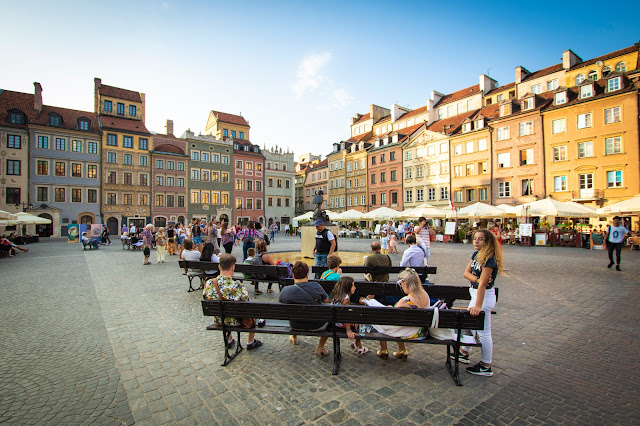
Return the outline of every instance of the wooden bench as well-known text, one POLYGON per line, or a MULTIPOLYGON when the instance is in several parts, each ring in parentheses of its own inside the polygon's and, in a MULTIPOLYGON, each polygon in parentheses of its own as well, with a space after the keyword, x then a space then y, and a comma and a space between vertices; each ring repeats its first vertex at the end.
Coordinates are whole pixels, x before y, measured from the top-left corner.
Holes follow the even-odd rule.
MULTIPOLYGON (((398 274, 404 271, 407 267, 395 266, 363 266, 365 265, 353 266, 346 265, 341 267, 343 274, 363 274, 367 273, 376 274, 398 274)), ((429 274, 437 274, 437 267, 425 266, 423 267, 417 267, 413 268, 420 277, 423 282, 429 282, 429 274)), ((321 274, 329 268, 326 266, 313 266, 311 269, 316 277, 320 277, 321 274)))
MULTIPOLYGON (((272 265, 250 265, 239 263, 235 263, 235 273, 240 273, 244 276, 234 276, 234 279, 241 281, 252 281, 257 288, 259 282, 275 283, 280 284, 282 279, 288 275, 288 271, 287 267, 272 265), (245 275, 253 277, 251 278, 246 278, 245 275), (253 278, 259 276, 262 278, 253 278)), ((189 282, 189 287, 188 292, 198 290, 192 286, 192 281, 197 276, 200 280, 201 284, 199 288, 202 288, 205 280, 218 275, 218 263, 202 261, 189 261, 179 260, 179 267, 187 269, 187 275, 189 282), (206 270, 215 271, 215 274, 205 274, 206 270)))
MULTIPOLYGON (((338 375, 341 361, 340 339, 347 339, 345 330, 335 327, 321 331, 305 331, 292 329, 287 320, 312 320, 321 322, 361 324, 379 324, 418 327, 430 327, 433 317, 433 309, 384 308, 355 305, 293 305, 273 303, 202 300, 202 307, 204 316, 218 316, 222 323, 208 326, 206 330, 221 331, 225 350, 222 366, 228 365, 243 349, 241 341, 241 333, 251 332, 269 334, 299 335, 319 337, 330 337, 333 341, 334 358, 332 374, 338 375), (224 324, 224 317, 247 318, 259 318, 267 320, 265 326, 251 329, 245 329, 239 326, 229 326, 224 324), (236 349, 233 354, 229 352, 227 332, 237 332, 236 349)), ((463 330, 482 330, 484 326, 484 312, 474 318, 467 311, 453 310, 439 310, 439 327, 457 330, 457 340, 438 340, 431 338, 419 340, 408 340, 389 336, 374 331, 357 337, 364 340, 391 341, 420 344, 447 345, 446 366, 454 381, 458 386, 462 385, 459 375, 459 351, 461 346, 480 346, 479 343, 463 345, 460 340, 463 330)))

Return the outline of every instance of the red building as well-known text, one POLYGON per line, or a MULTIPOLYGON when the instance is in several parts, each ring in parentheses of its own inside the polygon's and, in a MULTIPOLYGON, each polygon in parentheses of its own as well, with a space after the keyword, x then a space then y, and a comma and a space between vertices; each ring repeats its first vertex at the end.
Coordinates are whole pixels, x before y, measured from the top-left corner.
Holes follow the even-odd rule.
POLYGON ((234 189, 236 222, 248 223, 250 221, 258 221, 265 224, 264 203, 264 179, 265 157, 261 152, 260 147, 246 140, 235 139, 234 142, 234 189))

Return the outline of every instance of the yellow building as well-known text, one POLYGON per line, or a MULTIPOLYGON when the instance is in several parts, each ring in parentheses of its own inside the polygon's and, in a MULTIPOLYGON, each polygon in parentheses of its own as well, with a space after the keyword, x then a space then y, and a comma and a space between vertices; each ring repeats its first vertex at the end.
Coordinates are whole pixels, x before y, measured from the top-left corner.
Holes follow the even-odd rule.
POLYGON ((367 202, 367 151, 372 145, 363 141, 353 142, 345 156, 346 170, 346 208, 365 212, 370 209, 370 203, 367 202))
POLYGON ((640 191, 638 132, 638 90, 625 74, 614 71, 596 82, 589 79, 570 89, 561 89, 555 93, 553 103, 543 111, 545 148, 546 192, 559 201, 576 201, 595 207, 605 206, 636 195, 640 191))
POLYGON ((571 87, 579 85, 588 79, 595 81, 606 77, 613 72, 620 72, 624 73, 637 69, 640 43, 637 43, 632 46, 586 61, 577 63, 566 71, 566 80, 565 87, 571 87))
POLYGON ((205 128, 205 134, 209 134, 213 135, 220 140, 224 138, 230 137, 237 141, 239 139, 248 141, 250 140, 249 131, 250 127, 248 122, 242 116, 211 110, 205 128))
POLYGON ((99 114, 102 132, 102 185, 101 210, 103 218, 102 223, 108 224, 110 229, 121 229, 124 224, 134 224, 139 228, 151 222, 150 207, 151 188, 149 180, 150 168, 149 140, 151 135, 145 126, 145 94, 102 84, 101 79, 95 78, 95 112, 99 114))

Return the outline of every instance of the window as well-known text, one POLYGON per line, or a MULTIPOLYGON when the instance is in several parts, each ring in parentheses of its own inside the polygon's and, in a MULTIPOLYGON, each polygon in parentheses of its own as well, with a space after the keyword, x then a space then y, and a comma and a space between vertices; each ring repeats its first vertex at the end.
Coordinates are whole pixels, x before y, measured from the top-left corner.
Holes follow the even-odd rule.
POLYGON ((616 72, 620 72, 622 73, 626 72, 626 65, 624 62, 620 62, 618 63, 617 63, 615 68, 616 72))
POLYGON ((498 167, 498 168, 502 168, 511 167, 510 164, 510 155, 509 151, 504 153, 499 153, 497 157, 498 167))
POLYGON ((618 154, 622 153, 622 143, 621 138, 622 137, 619 136, 615 137, 609 137, 605 139, 605 154, 608 155, 614 154, 618 154))
POLYGON ((555 104, 558 105, 563 104, 567 102, 567 96, 565 91, 558 93, 555 94, 555 104))
POLYGON ((156 161, 156 168, 159 169, 164 169, 164 160, 159 159, 157 160, 156 161))
POLYGON ((64 162, 55 162, 55 175, 58 176, 66 176, 66 163, 64 162))
POLYGON ((177 178, 177 187, 184 187, 185 185, 185 183, 184 178, 179 178, 181 177, 177 178))
POLYGON ((233 130, 231 132, 231 137, 235 139, 236 137, 236 132, 237 131, 233 130))
POLYGON ((107 145, 110 146, 117 146, 117 135, 115 134, 107 134, 107 145))
POLYGON ((621 187, 623 186, 622 177, 622 172, 623 171, 620 170, 616 171, 607 171, 607 188, 612 188, 621 187))
POLYGON ((253 191, 253 181, 251 180, 247 180, 246 183, 246 191, 253 191))
POLYGON ((48 175, 49 173, 48 171, 49 161, 43 160, 38 160, 37 163, 37 175, 48 175))
POLYGON ((585 85, 580 87, 580 97, 581 99, 593 96, 593 85, 591 84, 587 84, 585 85))
POLYGON ((466 142, 466 152, 467 154, 475 152, 474 151, 474 142, 472 141, 468 141, 470 142, 466 142))
POLYGON ((97 154, 97 143, 95 142, 88 142, 88 151, 86 151, 90 154, 97 154))
POLYGON ((244 132, 240 131, 242 132, 239 132, 239 139, 244 139, 244 132))
POLYGON ((46 136, 38 136, 37 143, 37 147, 41 149, 48 149, 49 147, 48 141, 48 137, 46 136))
POLYGON ((166 180, 166 186, 169 187, 173 187, 175 182, 174 181, 174 177, 167 177, 166 180))
POLYGON ((580 129, 591 127, 592 127, 592 114, 590 113, 584 113, 586 114, 581 114, 577 116, 577 128, 580 129))
POLYGON ((177 207, 185 207, 185 196, 183 196, 179 195, 177 199, 177 207))
POLYGON ((549 91, 554 90, 558 88, 558 79, 552 79, 554 80, 547 81, 547 91, 549 91))
POLYGON ((23 115, 22 113, 18 112, 10 112, 10 123, 13 124, 24 124, 23 115))
POLYGON ((500 102, 505 99, 504 98, 503 94, 499 94, 498 96, 497 94, 496 101, 498 102, 500 102))
POLYGON ((507 125, 507 127, 502 127, 497 129, 497 139, 498 141, 505 140, 510 138, 510 129, 507 125))
POLYGON ((224 137, 228 137, 228 129, 223 129, 223 135, 224 137))
POLYGON ((280 178, 279 177, 276 181, 276 184, 277 188, 282 188, 283 186, 283 180, 280 178))
POLYGON ((528 122, 523 122, 519 123, 519 136, 524 136, 533 134, 533 121, 526 121, 528 122))
MULTIPOLYGON (((148 194, 140 194, 139 197, 139 205, 141 205, 145 206, 149 204, 148 194)), ((126 200, 127 194, 124 195, 125 199, 125 203, 126 205, 126 200)), ((132 202, 132 196, 133 195, 129 194, 131 197, 131 204, 132 202)))
POLYGON ((104 103, 104 111, 107 112, 112 112, 112 101, 105 100, 104 103))
POLYGON ((77 203, 81 203, 82 201, 82 189, 74 188, 72 190, 72 202, 77 203))
POLYGON ((263 164, 260 163, 256 163, 256 170, 257 172, 261 172, 263 168, 263 164))
POLYGON ((405 160, 409 161, 410 159, 411 161, 412 157, 411 151, 406 151, 405 156, 405 160))
POLYGON ((65 151, 66 149, 66 139, 60 138, 56 138, 55 141, 55 148, 56 150, 65 151))
POLYGON ((200 180, 200 170, 198 169, 192 169, 191 172, 191 179, 194 180, 200 180))
POLYGON ((116 153, 112 152, 108 152, 107 155, 107 163, 116 163, 117 161, 116 153))
POLYGON ((462 155, 462 146, 461 144, 457 144, 455 145, 454 146, 454 156, 457 156, 462 155))
POLYGON ((144 150, 148 150, 148 139, 144 138, 139 138, 139 149, 144 150))
POLYGON ((94 164, 90 164, 88 165, 87 166, 87 177, 90 178, 96 178, 98 177, 97 170, 98 166, 94 164))
POLYGON ((191 159, 194 161, 199 161, 199 152, 197 151, 192 151, 191 154, 191 159))
POLYGON ((113 205, 117 204, 117 197, 116 193, 107 193, 107 197, 106 202, 107 205, 113 205))
POLYGON ((386 172, 381 172, 380 177, 380 183, 385 183, 386 181, 386 172))
POLYGON ((582 158, 591 157, 593 156, 593 150, 592 141, 588 141, 586 142, 582 142, 578 143, 578 158, 582 158))
POLYGON ((510 186, 510 182, 499 182, 498 189, 498 196, 501 198, 510 197, 510 190, 511 190, 510 186))
POLYGON ((553 148, 553 161, 564 161, 567 159, 566 156, 566 146, 556 146, 554 147, 553 148))
POLYGON ((132 117, 136 117, 137 114, 136 107, 135 105, 129 105, 129 115, 132 117))
POLYGON ((203 152, 202 151, 201 157, 201 161, 205 162, 209 162, 209 153, 203 152))
POLYGON ((52 126, 56 127, 60 127, 61 123, 61 117, 58 115, 53 115, 53 114, 49 116, 49 125, 52 126))
POLYGON ((117 184, 117 173, 112 171, 108 171, 110 172, 107 172, 107 183, 112 184, 117 184))
POLYGON ((542 86, 541 84, 531 85, 531 93, 538 94, 542 93, 542 86))
POLYGON ((435 188, 428 188, 428 200, 431 201, 435 200, 436 195, 436 191, 435 188))
MULTIPOLYGON (((245 170, 253 170, 253 162, 246 161, 245 164, 245 170)), ((204 162, 204 157, 203 160, 204 162)))
POLYGON ((124 154, 123 157, 123 164, 128 165, 132 165, 132 158, 133 158, 132 154, 124 154))
POLYGON ((466 200, 470 202, 475 201, 475 190, 473 189, 467 189, 466 192, 466 200))
POLYGON ((371 159, 371 164, 373 165, 377 164, 376 156, 372 156, 371 159))
POLYGON ((236 179, 235 185, 235 189, 239 191, 242 191, 243 189, 243 180, 239 179, 236 179))
POLYGON ((132 173, 124 173, 123 176, 124 176, 123 183, 126 185, 133 185, 132 173))
POLYGON ((286 179, 285 182, 285 187, 286 189, 290 189, 291 185, 291 183, 289 179, 286 179))
POLYGON ((567 177, 565 176, 557 176, 555 177, 554 178, 554 191, 558 192, 561 191, 566 191, 567 189, 567 177))
POLYGON ((619 107, 612 107, 614 108, 609 108, 605 109, 605 124, 610 124, 616 122, 620 122, 621 120, 621 108, 619 107))
POLYGON ((6 187, 6 204, 19 204, 21 201, 20 192, 20 188, 12 188, 8 187, 7 189, 6 187))
POLYGON ((7 147, 10 148, 17 149, 21 149, 21 136, 17 135, 8 135, 7 138, 7 147))
POLYGON ((208 170, 203 169, 201 173, 202 181, 208 182, 210 177, 210 171, 208 170))
POLYGON ((462 191, 455 191, 454 194, 454 201, 457 202, 462 202, 463 200, 463 195, 462 191))
POLYGON ((148 157, 143 155, 140 155, 139 158, 139 165, 142 166, 146 167, 148 164, 148 157))
POLYGON ((480 201, 487 201, 488 199, 488 189, 486 188, 480 188, 479 190, 478 188, 479 200, 480 201))
MULTIPOLYGON (((159 186, 164 186, 164 177, 162 176, 156 176, 156 185, 159 186)), ((127 174, 125 172, 125 179, 127 174)))
POLYGON ((215 153, 212 153, 211 156, 211 162, 215 163, 219 163, 220 161, 220 155, 215 153))
POLYGON ((140 186, 148 186, 148 175, 146 174, 140 174, 139 177, 139 182, 140 186))
POLYGON ((462 128, 463 133, 466 133, 471 131, 472 129, 472 123, 470 122, 463 124, 463 130, 462 128))
POLYGON ((589 189, 593 188, 593 173, 586 173, 584 174, 579 174, 579 185, 580 189, 589 189))
POLYGON ((71 144, 72 150, 72 152, 82 152, 82 141, 78 140, 72 140, 72 146, 71 144))
POLYGON ((420 202, 424 200, 423 195, 423 189, 417 189, 416 192, 416 201, 420 202))
POLYGON ((429 145, 427 148, 427 154, 428 156, 432 156, 435 155, 435 145, 429 145))
POLYGON ((237 160, 236 163, 236 169, 242 169, 243 165, 243 162, 241 160, 237 160))
POLYGON ((562 118, 562 119, 553 120, 552 123, 552 133, 555 134, 566 132, 566 119, 562 118))
POLYGON ((126 148, 133 148, 133 137, 129 136, 123 136, 123 147, 126 148))
POLYGON ((246 209, 251 210, 253 209, 253 199, 251 198, 247 198, 246 200, 245 198, 246 205, 246 209))
POLYGON ((420 166, 416 166, 416 177, 419 178, 423 177, 423 166, 419 165, 420 166))
POLYGON ((117 114, 120 115, 124 115, 125 111, 125 107, 124 103, 117 103, 117 114))
POLYGON ((533 195, 533 179, 523 179, 521 182, 521 192, 522 196, 529 196, 533 195))
POLYGON ((454 168, 454 177, 461 177, 462 175, 462 166, 460 165, 455 165, 454 168))
POLYGON ((520 159, 520 164, 521 166, 531 164, 535 163, 534 162, 533 153, 533 148, 528 148, 530 149, 524 149, 519 151, 520 159))
POLYGON ((397 172, 396 170, 392 170, 390 173, 390 180, 392 181, 396 181, 397 179, 397 172))
MULTIPOLYGON (((376 176, 377 175, 373 174, 371 176, 371 184, 376 184, 376 176)), ((349 180, 349 185, 351 182, 351 180, 349 180)), ((349 186, 350 188, 350 185, 349 186)))
POLYGON ((412 202, 413 200, 413 194, 412 190, 406 190, 405 193, 405 201, 408 202, 412 202))
POLYGON ((440 164, 440 174, 447 174, 449 171, 448 164, 447 162, 443 162, 441 163, 440 164))
POLYGON ((522 102, 522 110, 528 110, 533 108, 533 98, 527 98, 529 99, 524 99, 522 102))
POLYGON ((226 182, 225 183, 229 182, 229 173, 221 173, 222 182, 226 182))
POLYGON ((422 158, 423 154, 423 150, 422 148, 418 148, 417 150, 416 148, 416 158, 422 158))
POLYGON ((592 80, 592 81, 596 81, 598 79, 598 75, 597 71, 594 70, 590 70, 588 74, 588 78, 592 80))
POLYGON ((88 189, 87 192, 87 202, 90 203, 97 203, 97 190, 95 189, 88 189))
POLYGON ((500 106, 500 116, 503 116, 511 114, 511 105, 509 104, 505 105, 500 106))
POLYGON ((158 207, 162 207, 164 204, 164 196, 160 194, 159 194, 157 195, 156 196, 156 204, 154 204, 158 207))
POLYGON ((82 165, 79 163, 72 163, 72 177, 82 177, 82 165))
POLYGON ((583 74, 579 74, 576 76, 575 85, 578 85, 585 81, 585 75, 583 74))
POLYGON ((620 89, 621 85, 621 81, 620 77, 616 77, 608 80, 607 85, 607 92, 615 91, 620 89))
POLYGON ((177 163, 178 169, 178 171, 184 171, 185 169, 185 163, 183 162, 179 162, 177 163))
POLYGON ((449 195, 448 188, 446 187, 441 187, 441 191, 440 198, 442 200, 447 200, 449 199, 449 195))
POLYGON ((46 187, 37 187, 36 190, 36 201, 39 202, 48 202, 48 188, 46 187))
POLYGON ((55 188, 55 202, 59 202, 62 203, 66 202, 66 192, 65 188, 55 188))
POLYGON ((200 201, 200 193, 196 191, 191 191, 191 203, 194 204, 198 204, 200 201))
POLYGON ((412 177, 412 169, 410 168, 406 168, 405 171, 405 179, 411 179, 412 177))

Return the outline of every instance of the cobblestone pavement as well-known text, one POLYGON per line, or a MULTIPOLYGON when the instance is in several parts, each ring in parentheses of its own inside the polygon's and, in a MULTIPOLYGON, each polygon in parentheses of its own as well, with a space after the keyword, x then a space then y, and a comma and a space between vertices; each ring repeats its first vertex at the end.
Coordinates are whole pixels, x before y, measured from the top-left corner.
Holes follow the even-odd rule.
MULTIPOLYGON (((379 360, 372 352, 360 357, 345 353, 340 375, 331 376, 332 357, 321 359, 313 355, 314 339, 301 337, 299 347, 289 346, 286 336, 263 335, 264 346, 254 352, 245 351, 227 367, 221 367, 221 335, 204 330, 209 321, 202 316, 198 292, 186 293, 187 282, 177 265, 177 256, 168 257, 165 264, 142 265, 142 253, 123 250, 114 237, 114 245, 95 251, 82 251, 81 247, 54 240, 31 245, 32 252, 0 261, 0 423, 35 424, 57 423, 136 424, 391 424, 564 423, 573 424, 640 424, 637 360, 640 347, 637 304, 640 300, 640 251, 623 251, 622 273, 608 269, 605 253, 567 248, 505 247, 507 274, 496 281, 501 293, 493 320, 494 348, 494 376, 490 378, 462 374, 463 387, 455 387, 444 366, 444 348, 425 345, 409 345, 409 362, 379 360)), ((472 251, 471 246, 439 244, 433 246, 431 264, 439 267, 433 282, 463 285, 462 273, 472 251)), ((299 238, 276 237, 271 251, 299 251, 299 238)), ((370 241, 341 239, 342 250, 366 251, 370 241)), ((276 300, 277 294, 257 296, 254 300, 276 300)), ((242 256, 238 246, 233 253, 242 256)))

